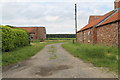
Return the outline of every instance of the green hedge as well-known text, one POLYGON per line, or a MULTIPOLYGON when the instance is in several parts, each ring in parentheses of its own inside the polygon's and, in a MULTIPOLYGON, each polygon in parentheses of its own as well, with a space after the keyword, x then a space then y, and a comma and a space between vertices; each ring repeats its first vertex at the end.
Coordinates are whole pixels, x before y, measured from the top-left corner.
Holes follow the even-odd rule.
POLYGON ((29 45, 29 42, 28 35, 27 31, 20 29, 11 28, 9 27, 0 25, 0 26, 2 30, 2 51, 9 51, 15 49, 15 48, 24 46, 29 45))

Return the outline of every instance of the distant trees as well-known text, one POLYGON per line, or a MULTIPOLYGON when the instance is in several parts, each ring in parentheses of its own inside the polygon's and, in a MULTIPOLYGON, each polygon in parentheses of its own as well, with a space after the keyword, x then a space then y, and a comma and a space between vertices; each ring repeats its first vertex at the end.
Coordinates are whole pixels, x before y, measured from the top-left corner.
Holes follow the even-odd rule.
POLYGON ((75 38, 75 34, 48 34, 47 33, 46 38, 75 38))

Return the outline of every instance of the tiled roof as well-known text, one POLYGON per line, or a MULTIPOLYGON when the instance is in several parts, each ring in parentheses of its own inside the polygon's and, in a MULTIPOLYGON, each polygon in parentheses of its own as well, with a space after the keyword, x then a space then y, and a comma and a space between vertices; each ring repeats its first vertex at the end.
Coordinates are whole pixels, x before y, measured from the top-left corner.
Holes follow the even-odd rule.
POLYGON ((115 14, 111 16, 106 20, 102 23, 100 24, 99 25, 99 26, 102 25, 115 21, 120 20, 120 9, 119 11, 115 13, 115 14))
POLYGON ((99 16, 93 15, 92 14, 89 18, 89 22, 87 23, 90 23, 95 20, 101 17, 99 14, 99 16))
MULTIPOLYGON (((120 13, 119 13, 120 11, 117 11, 117 12, 114 10, 111 11, 108 13, 99 18, 97 20, 95 20, 90 23, 87 24, 85 27, 83 27, 82 29, 80 29, 80 31, 84 30, 92 27, 96 25, 102 25, 110 22, 112 22, 117 20, 120 19, 120 17, 118 18, 118 16, 120 13), (113 13, 114 15, 112 15, 113 13), (107 20, 105 20, 107 18, 107 20), (115 12, 116 12, 116 13, 115 12), (115 13, 115 14, 114 13, 115 13), (105 20, 105 21, 104 20, 105 20), (103 21, 103 22, 102 22, 103 21)), ((78 31, 78 32, 80 32, 78 31)))

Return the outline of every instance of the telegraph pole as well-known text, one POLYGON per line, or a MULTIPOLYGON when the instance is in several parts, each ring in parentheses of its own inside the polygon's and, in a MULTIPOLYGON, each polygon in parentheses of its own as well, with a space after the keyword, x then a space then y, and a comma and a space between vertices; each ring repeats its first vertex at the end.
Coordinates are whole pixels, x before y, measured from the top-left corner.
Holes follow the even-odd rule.
POLYGON ((77 40, 77 4, 75 4, 75 30, 76 42, 77 40))

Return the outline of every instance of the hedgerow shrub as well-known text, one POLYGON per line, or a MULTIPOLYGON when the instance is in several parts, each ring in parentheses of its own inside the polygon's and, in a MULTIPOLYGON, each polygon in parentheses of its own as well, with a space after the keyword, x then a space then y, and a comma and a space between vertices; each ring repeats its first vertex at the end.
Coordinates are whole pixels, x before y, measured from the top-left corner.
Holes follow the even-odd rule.
POLYGON ((15 48, 24 46, 29 45, 29 42, 28 35, 27 31, 20 29, 11 28, 9 27, 0 25, 0 26, 2 30, 2 51, 9 51, 15 49, 15 48))

